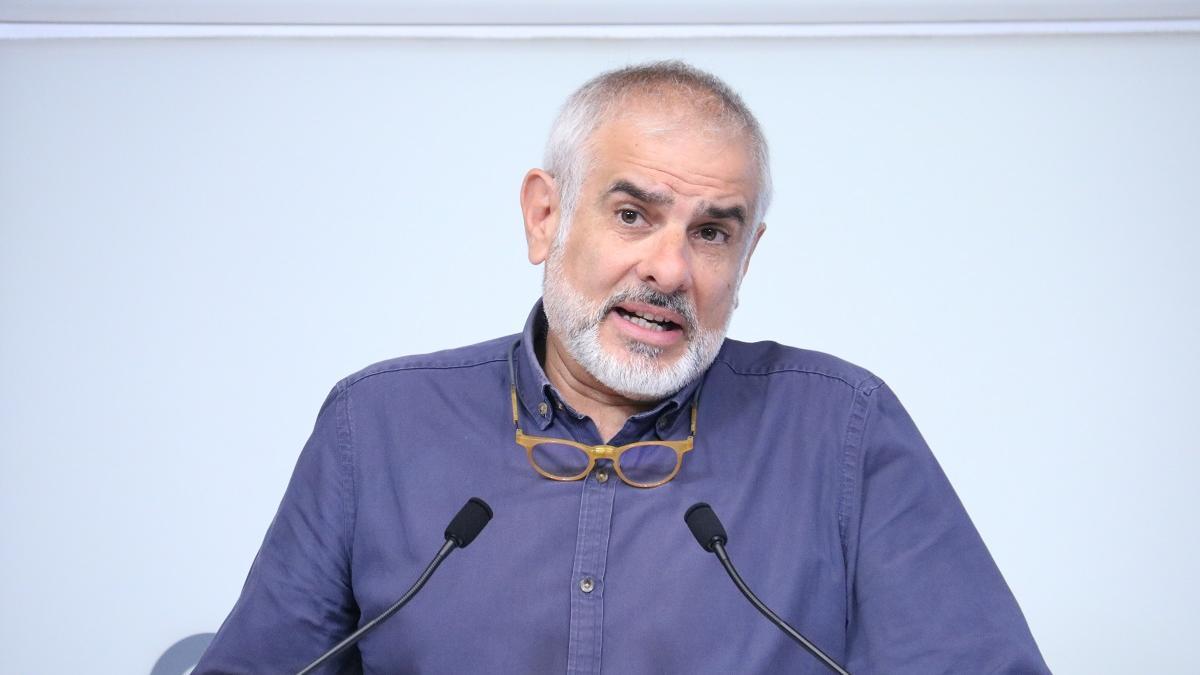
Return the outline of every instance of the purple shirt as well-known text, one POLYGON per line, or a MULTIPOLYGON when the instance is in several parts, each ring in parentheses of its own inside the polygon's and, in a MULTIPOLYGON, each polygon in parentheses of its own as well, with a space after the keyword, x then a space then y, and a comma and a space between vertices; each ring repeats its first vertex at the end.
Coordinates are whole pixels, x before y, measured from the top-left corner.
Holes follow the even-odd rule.
POLYGON ((740 595, 714 556, 699 549, 682 518, 695 501, 710 502, 730 533, 728 552, 744 578, 767 605, 853 673, 1044 673, 1048 671, 1013 596, 928 447, 890 389, 870 372, 824 354, 768 343, 727 342, 701 380, 627 422, 611 443, 687 437, 691 396, 701 384, 695 446, 674 481, 654 489, 636 489, 615 478, 559 483, 538 476, 513 438, 507 361, 513 353, 522 428, 527 433, 601 444, 595 426, 560 400, 534 355, 546 329, 539 302, 523 333, 463 348, 379 363, 339 382, 327 399, 235 607, 193 673, 293 673, 400 598, 440 546, 447 522, 470 495, 490 503, 496 516, 469 549, 454 553, 410 604, 324 672, 427 673, 822 673, 825 668, 766 620, 740 595))

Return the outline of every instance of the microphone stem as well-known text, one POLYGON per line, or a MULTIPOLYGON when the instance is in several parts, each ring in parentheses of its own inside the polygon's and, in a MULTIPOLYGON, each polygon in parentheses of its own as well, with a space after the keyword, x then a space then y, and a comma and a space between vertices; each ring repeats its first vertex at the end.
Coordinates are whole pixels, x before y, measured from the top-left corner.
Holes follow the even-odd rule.
POLYGON ((310 675, 326 662, 340 654, 360 640, 367 634, 406 605, 426 583, 447 556, 456 548, 457 544, 452 539, 447 539, 437 554, 410 588, 399 600, 377 617, 361 627, 330 650, 302 670, 296 675, 310 675))
POLYGON ((713 550, 728 574, 738 588, 749 601, 766 617, 832 671, 841 675, 850 675, 848 672, 795 629, 780 618, 753 593, 737 572, 729 558, 722 543, 717 541, 712 544, 713 550))

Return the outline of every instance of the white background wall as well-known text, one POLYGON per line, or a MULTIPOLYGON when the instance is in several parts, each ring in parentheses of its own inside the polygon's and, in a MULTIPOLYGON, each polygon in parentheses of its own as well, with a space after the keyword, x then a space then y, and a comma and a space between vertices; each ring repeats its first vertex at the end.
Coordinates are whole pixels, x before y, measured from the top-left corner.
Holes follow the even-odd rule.
POLYGON ((777 194, 731 333, 830 351, 874 370, 898 391, 939 457, 1021 603, 1051 667, 1060 673, 1186 672, 1195 662, 1186 646, 1197 631, 1196 475, 1200 464, 1195 428, 1200 332, 1197 310, 1200 192, 1200 34, 906 39, 642 40, 0 40, 0 643, 11 673, 147 673, 161 652, 184 635, 214 631, 232 605, 320 403, 334 381, 372 361, 515 333, 538 292, 541 272, 525 263, 517 200, 519 178, 535 164, 555 108, 572 88, 602 69, 651 58, 683 57, 728 79, 758 113, 772 144, 777 194))

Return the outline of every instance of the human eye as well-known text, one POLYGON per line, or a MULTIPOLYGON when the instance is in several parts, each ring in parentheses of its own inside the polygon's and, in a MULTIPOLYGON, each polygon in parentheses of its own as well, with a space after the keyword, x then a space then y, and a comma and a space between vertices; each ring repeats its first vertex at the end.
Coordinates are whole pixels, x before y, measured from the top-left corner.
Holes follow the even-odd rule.
POLYGON ((638 210, 630 208, 621 208, 616 211, 616 216, 623 225, 630 226, 635 226, 644 222, 644 217, 638 210))
POLYGON ((712 224, 709 224, 698 227, 695 234, 704 242, 716 244, 723 244, 729 241, 730 237, 729 233, 720 226, 712 224))

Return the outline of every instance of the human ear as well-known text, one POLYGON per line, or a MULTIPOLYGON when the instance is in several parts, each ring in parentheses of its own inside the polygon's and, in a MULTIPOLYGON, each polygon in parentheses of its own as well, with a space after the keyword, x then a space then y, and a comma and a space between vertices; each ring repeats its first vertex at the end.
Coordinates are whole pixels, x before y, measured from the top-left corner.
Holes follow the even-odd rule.
POLYGON ((766 222, 761 222, 758 227, 749 246, 749 249, 746 253, 740 271, 740 275, 743 279, 748 270, 750 261, 759 241, 766 230, 766 222))
POLYGON ((559 222, 560 209, 558 195, 554 178, 544 170, 534 168, 530 170, 525 176, 522 184, 520 198, 527 244, 529 261, 533 264, 540 264, 546 260, 555 238, 559 222))

